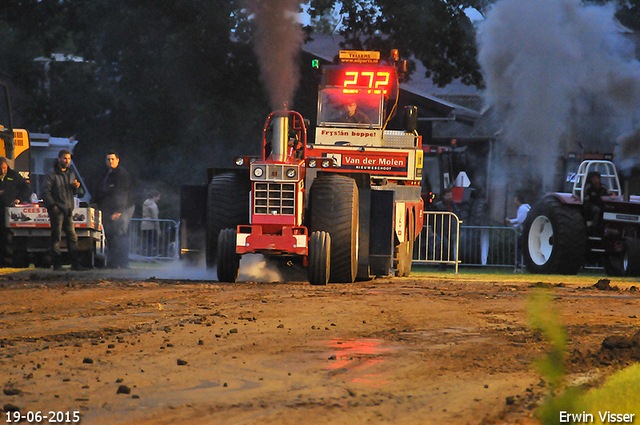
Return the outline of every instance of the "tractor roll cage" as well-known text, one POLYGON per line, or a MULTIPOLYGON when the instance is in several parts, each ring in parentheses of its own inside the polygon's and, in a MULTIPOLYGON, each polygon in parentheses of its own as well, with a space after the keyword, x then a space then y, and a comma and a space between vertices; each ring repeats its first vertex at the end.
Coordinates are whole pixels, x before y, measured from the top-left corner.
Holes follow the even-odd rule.
POLYGON ((621 187, 615 165, 611 161, 595 160, 591 160, 587 161, 583 161, 580 165, 574 181, 572 195, 584 202, 584 188, 587 183, 587 177, 590 172, 595 171, 599 172, 601 175, 601 181, 603 185, 607 187, 611 195, 621 196, 622 194, 621 187))

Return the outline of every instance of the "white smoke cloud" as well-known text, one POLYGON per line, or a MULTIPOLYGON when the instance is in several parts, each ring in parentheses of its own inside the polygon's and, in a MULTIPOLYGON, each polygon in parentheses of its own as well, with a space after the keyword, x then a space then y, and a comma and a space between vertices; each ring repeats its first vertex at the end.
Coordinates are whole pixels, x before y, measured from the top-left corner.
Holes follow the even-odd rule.
MULTIPOLYGON (((208 269, 203 268, 203 264, 198 266, 190 265, 184 263, 180 261, 175 261, 160 266, 136 268, 123 273, 121 277, 144 279, 151 277, 161 279, 166 279, 202 281, 211 281, 218 280, 216 268, 208 269)), ((246 254, 241 257, 239 271, 238 282, 265 282, 265 283, 290 281, 291 276, 283 276, 275 262, 270 262, 263 255, 257 254, 246 254)))
POLYGON ((502 116, 504 141, 513 152, 529 155, 533 160, 528 162, 530 168, 536 170, 545 188, 551 188, 556 174, 556 162, 569 135, 583 140, 591 138, 598 143, 612 143, 621 132, 620 124, 628 125, 629 120, 621 119, 620 115, 637 114, 640 96, 640 63, 633 58, 633 47, 622 33, 622 28, 614 19, 614 5, 598 6, 583 6, 580 0, 503 0, 495 4, 479 27, 479 60, 487 86, 486 92, 487 100, 502 116), (611 117, 607 122, 595 122, 583 118, 598 107, 611 117))
POLYGON ((268 263, 266 258, 262 255, 258 254, 246 254, 241 257, 239 276, 239 281, 274 282, 279 282, 284 280, 278 270, 276 265, 268 263))

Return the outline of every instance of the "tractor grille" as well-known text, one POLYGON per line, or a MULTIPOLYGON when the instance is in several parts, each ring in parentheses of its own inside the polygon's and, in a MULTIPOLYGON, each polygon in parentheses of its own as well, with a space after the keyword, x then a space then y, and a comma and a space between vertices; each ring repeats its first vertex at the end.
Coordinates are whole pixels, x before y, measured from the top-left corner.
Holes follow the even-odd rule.
POLYGON ((254 214, 284 215, 295 215, 295 201, 296 185, 293 183, 255 183, 254 200, 254 214))

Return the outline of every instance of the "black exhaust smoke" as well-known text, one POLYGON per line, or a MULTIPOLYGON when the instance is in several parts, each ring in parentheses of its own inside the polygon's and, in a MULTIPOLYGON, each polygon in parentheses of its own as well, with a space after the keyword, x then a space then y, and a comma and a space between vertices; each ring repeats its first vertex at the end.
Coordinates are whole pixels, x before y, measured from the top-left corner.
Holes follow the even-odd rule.
POLYGON ((632 131, 619 137, 618 136, 616 149, 614 153, 614 157, 618 171, 623 178, 628 179, 630 178, 634 168, 638 168, 640 165, 640 126, 632 131))
POLYGON ((253 38, 254 48, 260 64, 262 73, 262 79, 266 87, 270 100, 272 110, 282 109, 284 105, 292 101, 299 79, 299 70, 298 57, 303 39, 302 27, 298 20, 299 0, 246 0, 247 8, 252 15, 256 26, 255 36, 253 38))
POLYGON ((515 164, 512 170, 503 170, 505 180, 528 173, 543 183, 545 190, 554 189, 560 154, 577 149, 571 138, 581 141, 588 137, 599 143, 610 142, 625 129, 620 126, 625 122, 615 115, 625 111, 638 111, 640 95, 640 62, 634 58, 633 45, 624 35, 614 16, 616 11, 613 3, 604 6, 586 5, 580 0, 502 0, 495 3, 479 27, 479 60, 486 85, 487 100, 501 116, 504 124, 501 134, 507 152, 517 155, 525 154, 529 158, 515 164), (593 126, 594 116, 591 112, 595 104, 608 113, 597 128, 593 126))

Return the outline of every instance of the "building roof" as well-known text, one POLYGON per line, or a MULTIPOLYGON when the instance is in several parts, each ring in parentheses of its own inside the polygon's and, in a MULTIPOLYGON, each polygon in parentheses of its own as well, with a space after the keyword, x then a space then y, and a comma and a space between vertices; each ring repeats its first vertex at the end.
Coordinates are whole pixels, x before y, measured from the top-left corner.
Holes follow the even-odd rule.
POLYGON ((477 111, 480 115, 471 126, 459 122, 445 121, 434 122, 432 137, 434 139, 443 139, 447 140, 454 139, 469 142, 490 140, 497 137, 502 127, 502 122, 499 117, 494 108, 486 108, 484 100, 480 94, 474 95, 442 95, 441 97, 452 102, 477 111))

